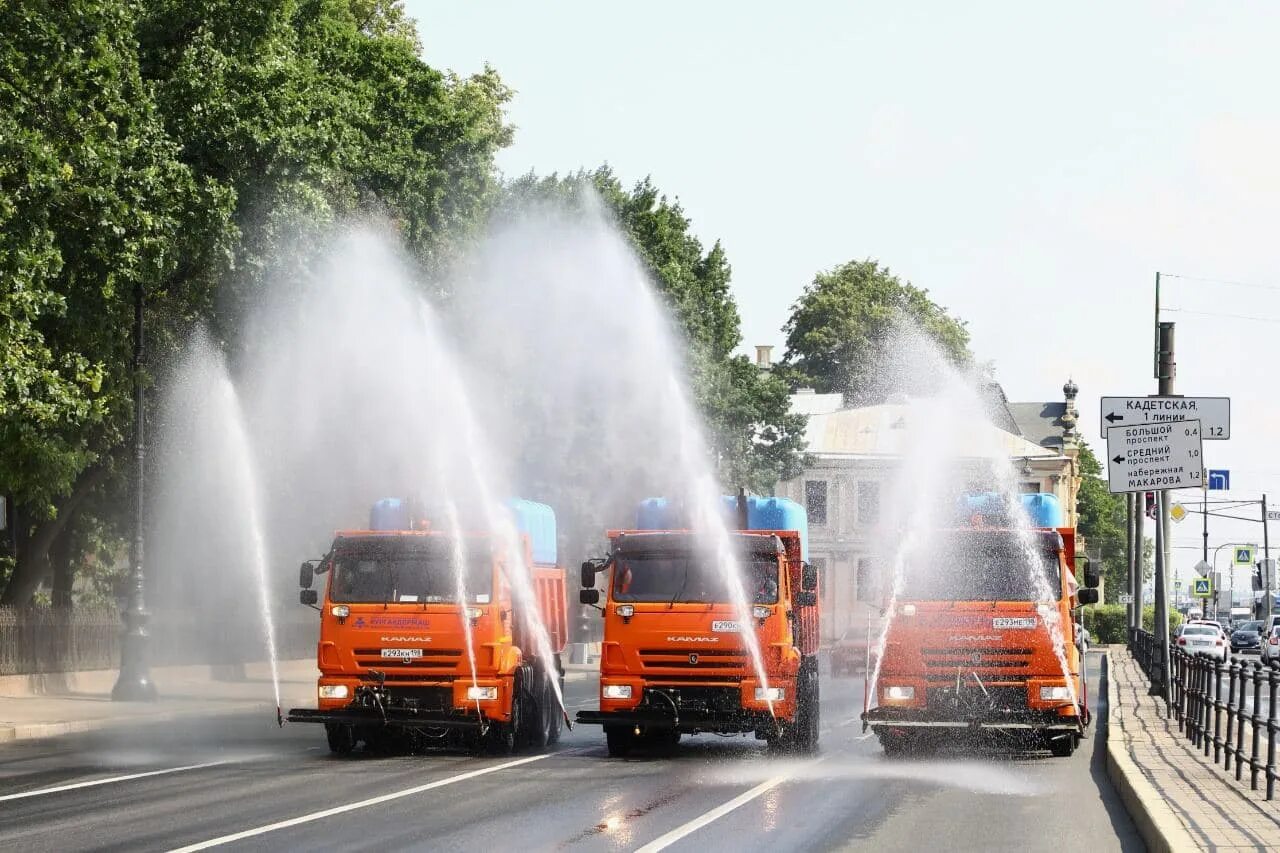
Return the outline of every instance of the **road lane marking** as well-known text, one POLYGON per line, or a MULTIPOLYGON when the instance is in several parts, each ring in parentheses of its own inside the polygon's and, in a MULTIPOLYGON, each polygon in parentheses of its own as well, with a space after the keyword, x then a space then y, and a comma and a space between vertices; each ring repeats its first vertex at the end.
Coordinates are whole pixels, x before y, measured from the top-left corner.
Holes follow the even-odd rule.
POLYGON ((689 835, 737 809, 783 783, 793 778, 798 770, 810 767, 825 759, 825 756, 778 775, 760 784, 729 801, 674 829, 651 842, 637 849, 634 853, 657 853, 689 835))
POLYGON ((245 839, 319 820, 328 817, 392 801, 481 776, 548 758, 556 753, 547 753, 515 760, 460 774, 443 779, 359 801, 227 835, 172 850, 170 853, 189 853, 219 846, 245 839))
POLYGON ((137 773, 34 790, 0 796, 0 802, 4 802, 92 787, 113 783, 145 778, 223 765, 231 762, 225 761, 211 762, 137 773))

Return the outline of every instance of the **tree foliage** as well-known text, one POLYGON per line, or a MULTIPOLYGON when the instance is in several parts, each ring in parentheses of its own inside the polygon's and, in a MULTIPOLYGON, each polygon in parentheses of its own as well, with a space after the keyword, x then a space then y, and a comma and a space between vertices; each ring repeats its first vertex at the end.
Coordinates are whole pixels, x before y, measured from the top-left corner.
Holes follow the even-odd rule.
POLYGON ((792 312, 783 329, 787 337, 783 367, 793 384, 810 385, 821 393, 844 393, 850 401, 870 402, 877 389, 873 381, 883 346, 902 319, 912 322, 938 344, 946 358, 960 366, 972 360, 968 350, 969 335, 964 322, 953 317, 928 297, 928 292, 903 281, 872 259, 850 262, 817 274, 792 307, 792 312))
POLYGON ((1105 603, 1116 603, 1121 592, 1125 591, 1127 574, 1126 535, 1127 512, 1122 498, 1109 492, 1100 463, 1088 445, 1082 442, 1079 449, 1079 460, 1081 483, 1077 495, 1078 531, 1085 539, 1088 546, 1098 547, 1101 552, 1105 603))

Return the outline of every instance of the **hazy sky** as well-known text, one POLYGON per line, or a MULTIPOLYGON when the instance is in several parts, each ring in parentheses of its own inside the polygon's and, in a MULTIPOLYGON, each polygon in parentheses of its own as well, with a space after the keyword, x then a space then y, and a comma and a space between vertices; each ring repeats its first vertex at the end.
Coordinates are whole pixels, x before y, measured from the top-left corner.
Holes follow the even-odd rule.
MULTIPOLYGON (((977 356, 993 361, 1011 399, 1057 399, 1068 373, 1080 384, 1084 433, 1098 450, 1098 397, 1151 392, 1154 271, 1268 285, 1273 289, 1169 280, 1164 301, 1177 327, 1179 393, 1233 396, 1233 440, 1207 444, 1208 465, 1232 470, 1232 497, 1251 498, 1268 489, 1280 505, 1276 338, 1280 333, 1280 262, 1273 233, 1280 219, 1280 7, 1273 3, 796 3, 441 2, 408 0, 406 7, 418 21, 428 63, 466 74, 490 62, 518 93, 508 113, 517 130, 515 145, 498 156, 505 173, 566 171, 608 162, 627 183, 647 175, 682 203, 704 243, 722 240, 734 269, 733 287, 743 315, 744 344, 778 344, 789 307, 817 271, 851 259, 877 258, 968 322, 977 356)), ((1261 541, 1261 525, 1213 523, 1210 542, 1261 541)), ((1199 518, 1177 527, 1175 545, 1199 546, 1199 518)), ((1199 551, 1181 546, 1174 559, 1184 578, 1199 551)))

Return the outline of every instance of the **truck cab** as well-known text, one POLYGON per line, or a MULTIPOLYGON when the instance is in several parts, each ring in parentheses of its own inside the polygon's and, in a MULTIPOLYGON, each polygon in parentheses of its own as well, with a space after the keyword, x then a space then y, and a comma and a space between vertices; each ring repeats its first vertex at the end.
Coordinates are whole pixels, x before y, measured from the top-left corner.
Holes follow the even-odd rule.
POLYGON ((804 511, 791 501, 743 497, 723 499, 741 518, 735 531, 706 533, 670 526, 677 515, 657 498, 641 505, 638 529, 609 531, 609 555, 583 564, 581 602, 599 607, 604 621, 599 709, 579 712, 578 723, 603 725, 610 755, 625 755, 638 745, 674 745, 683 733, 752 733, 774 746, 810 751, 816 748, 818 727, 817 577, 803 560, 804 511), (736 572, 740 599, 730 572, 736 572), (597 589, 597 577, 603 577, 603 589, 597 589), (784 520, 788 529, 774 529, 784 520))
MULTIPOLYGON (((899 753, 970 732, 987 733, 1050 749, 1056 755, 1071 755, 1088 721, 1084 657, 1075 634, 1074 607, 1098 600, 1095 588, 1079 589, 1075 579, 1075 532, 1059 525, 1061 509, 1052 495, 1025 495, 1021 497, 1034 526, 1026 525, 1026 514, 993 510, 994 496, 984 497, 981 511, 970 514, 965 524, 933 531, 927 543, 903 555, 886 610, 883 655, 867 695, 863 719, 889 753, 899 753)), ((1086 587, 1098 582, 1088 570, 1086 587)))
POLYGON ((518 533, 514 539, 484 529, 440 530, 428 516, 393 498, 375 505, 369 529, 338 531, 326 556, 301 565, 301 602, 319 610, 317 709, 291 709, 288 721, 324 724, 332 752, 348 753, 362 740, 367 747, 414 749, 437 744, 510 752, 522 746, 540 747, 559 739, 562 714, 555 687, 564 679, 560 656, 566 633, 564 571, 554 563, 554 516, 548 507, 526 501, 508 502, 518 533), (530 608, 512 584, 516 572, 527 573, 537 600, 530 608), (547 660, 537 654, 535 619, 549 633, 554 654, 547 660), (549 517, 551 550, 547 549, 545 522, 549 517))

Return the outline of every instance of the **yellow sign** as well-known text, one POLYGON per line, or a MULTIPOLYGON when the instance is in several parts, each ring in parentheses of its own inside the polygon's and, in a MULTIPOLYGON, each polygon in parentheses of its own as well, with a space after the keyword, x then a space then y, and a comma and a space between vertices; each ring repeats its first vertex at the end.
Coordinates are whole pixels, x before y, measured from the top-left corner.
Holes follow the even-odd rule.
POLYGON ((1170 509, 1170 518, 1176 522, 1180 522, 1186 518, 1189 513, 1181 503, 1174 503, 1170 509))

